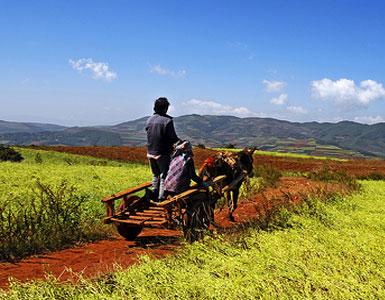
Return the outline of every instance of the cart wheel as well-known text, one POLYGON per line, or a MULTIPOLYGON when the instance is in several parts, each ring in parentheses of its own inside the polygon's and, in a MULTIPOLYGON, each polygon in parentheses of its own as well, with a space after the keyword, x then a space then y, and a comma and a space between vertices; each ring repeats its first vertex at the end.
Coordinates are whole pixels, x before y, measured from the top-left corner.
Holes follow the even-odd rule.
POLYGON ((183 231, 185 240, 191 243, 198 240, 203 238, 205 232, 208 228, 211 222, 212 214, 212 208, 207 198, 207 194, 202 194, 204 195, 200 195, 201 199, 197 199, 190 204, 188 206, 183 216, 183 231))
POLYGON ((130 196, 129 196, 125 199, 123 199, 119 207, 119 208, 121 212, 126 210, 129 207, 130 203, 134 202, 135 201, 140 199, 140 197, 136 195, 132 195, 130 196))
POLYGON ((135 240, 138 235, 139 235, 143 228, 139 226, 133 226, 123 223, 115 223, 115 225, 119 234, 127 240, 131 241, 135 240))

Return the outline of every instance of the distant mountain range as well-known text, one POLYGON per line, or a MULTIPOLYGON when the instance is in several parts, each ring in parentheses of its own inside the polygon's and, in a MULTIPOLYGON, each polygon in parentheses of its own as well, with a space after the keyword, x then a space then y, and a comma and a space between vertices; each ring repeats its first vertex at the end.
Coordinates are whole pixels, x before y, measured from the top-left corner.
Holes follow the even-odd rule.
POLYGON ((25 132, 34 133, 50 131, 59 131, 65 129, 66 127, 58 125, 39 123, 27 123, 15 122, 11 122, 0 120, 0 134, 25 132))
MULTIPOLYGON (((301 123, 285 121, 269 118, 240 118, 232 116, 187 115, 174 118, 177 134, 184 139, 189 139, 194 144, 200 144, 211 147, 234 146, 238 147, 254 145, 262 149, 280 151, 298 152, 312 154, 330 154, 353 155, 357 156, 364 155, 385 157, 385 122, 372 125, 368 125, 347 121, 336 123, 323 123, 313 122, 301 123)), ((76 146, 89 145, 122 146, 120 145, 138 146, 145 145, 146 139, 144 128, 147 117, 111 126, 87 127, 67 127, 49 124, 31 123, 24 123, 0 121, 0 143, 15 145, 71 145, 76 146)))

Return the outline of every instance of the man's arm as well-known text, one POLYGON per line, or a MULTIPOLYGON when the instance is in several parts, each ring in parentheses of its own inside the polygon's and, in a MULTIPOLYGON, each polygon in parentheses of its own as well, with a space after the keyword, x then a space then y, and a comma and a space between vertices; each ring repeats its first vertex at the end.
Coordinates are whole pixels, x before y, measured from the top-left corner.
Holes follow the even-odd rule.
POLYGON ((199 185, 203 183, 203 182, 202 178, 198 177, 195 171, 195 167, 193 159, 191 158, 188 162, 188 167, 190 178, 199 185))
POLYGON ((177 135, 175 131, 174 124, 172 120, 171 121, 167 123, 166 128, 166 135, 168 140, 173 144, 180 140, 177 135))

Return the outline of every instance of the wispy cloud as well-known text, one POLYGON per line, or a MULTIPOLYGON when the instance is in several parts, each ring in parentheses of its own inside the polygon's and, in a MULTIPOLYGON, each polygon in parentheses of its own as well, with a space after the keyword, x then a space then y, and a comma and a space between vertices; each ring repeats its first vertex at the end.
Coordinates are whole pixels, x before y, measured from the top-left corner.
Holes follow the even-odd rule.
POLYGON ((163 76, 169 76, 175 78, 180 78, 184 77, 187 73, 187 71, 183 69, 181 70, 173 70, 165 68, 158 64, 154 65, 152 65, 150 69, 150 72, 153 73, 163 76))
POLYGON ((274 81, 266 80, 266 79, 261 82, 265 85, 266 92, 278 92, 282 90, 282 89, 286 87, 286 82, 280 81, 274 81))
POLYGON ((362 81, 357 86, 353 80, 345 79, 344 78, 334 81, 327 78, 311 82, 312 96, 315 98, 332 102, 334 104, 344 108, 361 107, 367 106, 372 102, 379 99, 385 98, 385 90, 382 84, 373 80, 366 80, 362 81))
POLYGON ((291 105, 286 107, 287 111, 293 114, 306 114, 309 112, 306 109, 301 106, 297 106, 291 105))
POLYGON ((354 118, 354 121, 361 123, 369 124, 373 124, 383 122, 385 122, 384 118, 382 116, 376 115, 378 116, 358 116, 354 118))
POLYGON ((184 113, 192 114, 211 115, 232 115, 240 117, 246 117, 259 116, 259 114, 253 112, 247 108, 242 106, 236 107, 209 100, 191 99, 182 104, 184 113))
POLYGON ((280 94, 279 96, 271 99, 270 102, 271 103, 275 105, 282 105, 286 103, 287 103, 288 97, 288 95, 286 94, 280 94))
POLYGON ((100 62, 96 62, 91 58, 80 58, 82 59, 74 60, 70 59, 69 62, 73 69, 77 70, 79 73, 83 73, 83 71, 89 71, 94 79, 102 79, 107 81, 111 81, 116 79, 117 78, 117 74, 109 68, 109 67, 108 63, 100 62))

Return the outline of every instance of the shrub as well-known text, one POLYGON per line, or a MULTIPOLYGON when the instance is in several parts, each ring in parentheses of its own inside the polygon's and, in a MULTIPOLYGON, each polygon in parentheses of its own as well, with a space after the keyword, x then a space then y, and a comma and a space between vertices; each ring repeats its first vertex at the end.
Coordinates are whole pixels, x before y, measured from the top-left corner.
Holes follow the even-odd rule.
POLYGON ((39 164, 43 163, 43 161, 40 153, 36 153, 35 158, 35 162, 39 164))
POLYGON ((73 244, 79 241, 83 241, 94 240, 106 235, 102 227, 96 224, 97 220, 93 217, 85 215, 84 210, 84 206, 87 196, 78 194, 75 188, 63 182, 58 186, 51 186, 38 182, 34 195, 27 204, 24 198, 14 198, 10 199, 0 207, 0 260, 14 260, 28 255, 35 254, 45 251, 59 249, 73 244))
POLYGON ((230 149, 235 149, 236 148, 235 145, 230 143, 230 144, 225 145, 223 148, 230 149))
POLYGON ((200 143, 200 144, 197 145, 197 148, 204 149, 206 148, 205 145, 200 143))
POLYGON ((269 165, 258 165, 254 170, 254 176, 260 177, 263 179, 263 183, 264 187, 276 187, 279 180, 282 175, 282 173, 277 169, 269 165))
POLYGON ((359 185, 355 179, 347 174, 346 172, 338 170, 333 170, 325 166, 320 169, 313 172, 311 172, 307 174, 307 178, 314 180, 327 182, 331 182, 344 184, 353 189, 358 189, 359 185))
POLYGON ((0 145, 0 161, 6 161, 19 162, 23 160, 23 158, 21 154, 15 150, 11 148, 6 146, 0 145))

